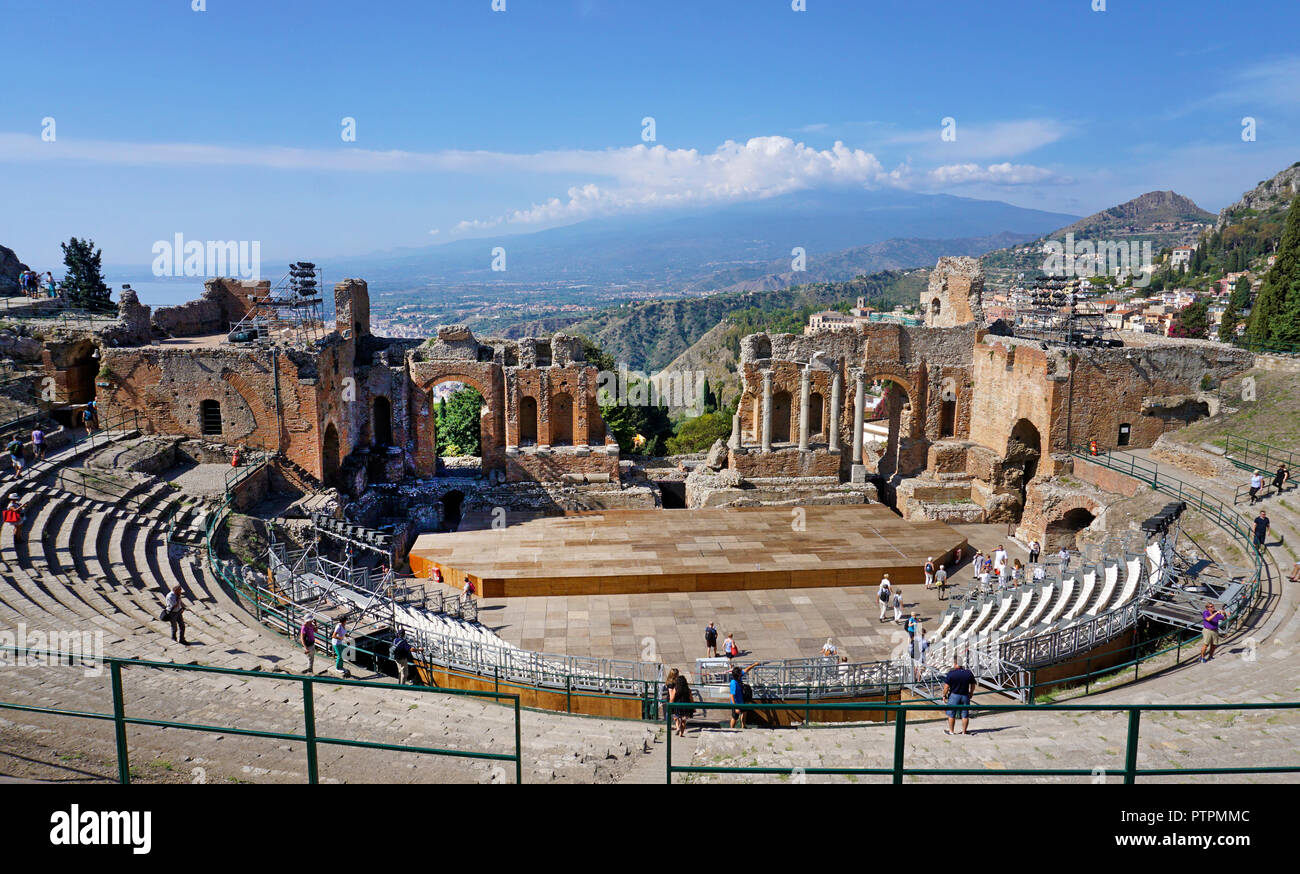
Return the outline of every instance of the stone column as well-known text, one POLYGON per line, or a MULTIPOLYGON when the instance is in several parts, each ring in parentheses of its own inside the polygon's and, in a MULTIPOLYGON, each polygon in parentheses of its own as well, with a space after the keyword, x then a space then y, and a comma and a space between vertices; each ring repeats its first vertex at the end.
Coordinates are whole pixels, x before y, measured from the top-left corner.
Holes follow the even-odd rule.
POLYGON ((772 448, 771 440, 772 426, 772 372, 771 369, 762 371, 762 386, 763 390, 762 405, 761 436, 761 448, 763 452, 771 452, 772 448))
POLYGON ((842 410, 842 378, 838 363, 834 371, 832 383, 829 435, 829 451, 834 452, 840 451, 840 422, 842 410))
POLYGON ((865 379, 863 371, 859 369, 854 371, 855 387, 855 399, 853 419, 853 465, 861 465, 863 427, 865 416, 865 379))
POLYGON ((729 448, 734 449, 741 449, 743 442, 741 432, 741 418, 738 410, 733 416, 732 431, 729 443, 729 448))
POLYGON ((811 382, 811 375, 809 367, 805 367, 801 373, 800 396, 799 441, 799 451, 806 452, 809 448, 810 404, 811 382))

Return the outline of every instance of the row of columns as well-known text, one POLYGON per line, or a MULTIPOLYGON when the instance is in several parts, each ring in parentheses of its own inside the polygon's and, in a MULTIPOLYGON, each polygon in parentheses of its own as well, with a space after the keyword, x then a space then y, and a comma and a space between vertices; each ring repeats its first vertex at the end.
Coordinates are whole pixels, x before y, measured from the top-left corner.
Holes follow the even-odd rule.
MULTIPOLYGON (((762 386, 760 428, 760 445, 763 452, 770 452, 772 448, 772 407, 773 401, 772 370, 761 370, 762 386)), ((829 448, 833 453, 842 450, 839 425, 843 403, 843 380, 839 368, 833 372, 829 429, 829 448)), ((853 457, 855 461, 861 458, 863 426, 865 419, 865 372, 861 369, 853 369, 855 385, 853 457)), ((798 446, 800 451, 808 451, 810 438, 810 416, 811 370, 806 366, 801 372, 800 389, 800 412, 798 446)), ((743 444, 741 437, 741 417, 738 409, 733 418, 731 448, 740 448, 743 444)))

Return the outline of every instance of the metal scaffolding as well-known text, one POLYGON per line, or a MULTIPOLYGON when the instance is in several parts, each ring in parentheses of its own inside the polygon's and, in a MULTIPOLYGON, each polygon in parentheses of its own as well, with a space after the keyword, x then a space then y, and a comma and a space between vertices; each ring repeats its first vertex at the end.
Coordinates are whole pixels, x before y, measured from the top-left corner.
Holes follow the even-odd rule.
POLYGON ((265 298, 253 298, 252 307, 242 320, 232 325, 228 337, 229 343, 244 344, 277 344, 309 348, 328 334, 325 317, 325 309, 321 291, 323 284, 322 271, 310 262, 295 262, 290 265, 289 272, 276 284, 265 298))

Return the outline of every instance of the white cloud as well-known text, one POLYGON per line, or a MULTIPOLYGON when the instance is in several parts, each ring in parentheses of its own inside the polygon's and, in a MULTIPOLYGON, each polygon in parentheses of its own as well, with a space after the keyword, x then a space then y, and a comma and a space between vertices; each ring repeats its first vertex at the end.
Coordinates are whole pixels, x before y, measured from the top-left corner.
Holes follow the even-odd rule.
POLYGON ((916 175, 907 163, 888 171, 874 154, 837 141, 828 149, 817 149, 783 136, 754 137, 744 142, 726 141, 711 152, 644 145, 598 150, 563 150, 528 153, 444 150, 435 152, 381 151, 351 148, 323 149, 164 143, 142 143, 65 139, 50 144, 30 135, 0 134, 0 161, 64 161, 147 166, 220 166, 344 172, 426 172, 568 176, 582 180, 568 187, 565 194, 493 217, 462 221, 452 233, 473 232, 506 225, 551 225, 620 212, 760 199, 808 189, 896 187, 932 188, 976 182, 994 185, 1022 185, 1055 180, 1053 172, 1029 165, 947 165, 916 175))
POLYGON ((1046 183, 1063 185, 1073 183, 1069 177, 1060 176, 1047 169, 1031 165, 1004 163, 982 166, 972 163, 941 166, 928 172, 927 179, 933 187, 943 187, 976 183, 1000 185, 1022 185, 1046 183))
POLYGON ((956 140, 943 141, 941 120, 937 119, 933 128, 901 132, 883 137, 884 144, 921 146, 925 155, 940 160, 974 160, 1016 157, 1058 141, 1067 136, 1071 130, 1069 125, 1053 119, 1031 119, 983 124, 965 124, 961 116, 956 116, 956 140))

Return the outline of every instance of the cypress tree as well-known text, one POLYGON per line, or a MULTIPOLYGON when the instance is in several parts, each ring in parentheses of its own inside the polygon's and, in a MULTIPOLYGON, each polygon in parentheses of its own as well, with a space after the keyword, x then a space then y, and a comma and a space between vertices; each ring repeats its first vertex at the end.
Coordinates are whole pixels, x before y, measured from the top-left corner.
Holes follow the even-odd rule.
POLYGON ((1247 337, 1252 341, 1267 345, 1277 343, 1300 343, 1300 196, 1296 196, 1290 207, 1274 265, 1265 278, 1254 305, 1247 330, 1247 337))

